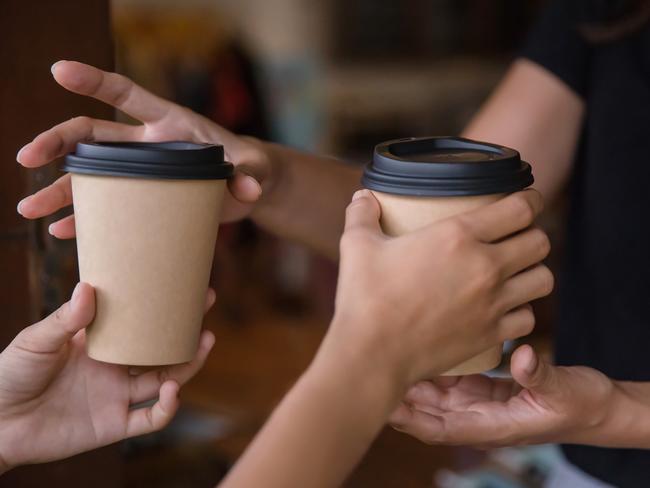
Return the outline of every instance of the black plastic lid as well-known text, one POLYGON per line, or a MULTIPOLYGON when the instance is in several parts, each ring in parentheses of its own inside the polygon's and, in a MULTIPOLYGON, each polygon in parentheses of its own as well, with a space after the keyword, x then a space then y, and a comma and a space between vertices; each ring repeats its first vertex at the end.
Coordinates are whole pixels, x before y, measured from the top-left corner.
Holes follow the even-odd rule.
POLYGON ((366 188, 386 193, 415 196, 463 196, 505 193, 523 190, 534 182, 530 165, 521 160, 518 152, 506 147, 457 137, 426 137, 399 139, 382 143, 376 146, 372 163, 368 163, 361 182, 366 188))
POLYGON ((101 143, 78 143, 75 153, 67 155, 63 170, 68 172, 84 174, 161 179, 226 179, 233 175, 233 164, 224 161, 224 151, 221 145, 200 144, 188 142, 158 142, 154 143, 134 142, 103 142, 101 143))

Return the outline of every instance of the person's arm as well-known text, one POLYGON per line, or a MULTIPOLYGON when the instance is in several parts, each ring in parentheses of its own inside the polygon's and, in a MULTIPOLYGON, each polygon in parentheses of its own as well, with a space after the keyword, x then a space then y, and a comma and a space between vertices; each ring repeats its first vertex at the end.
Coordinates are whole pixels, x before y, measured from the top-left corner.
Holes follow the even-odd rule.
MULTIPOLYGON (((500 144, 517 149, 532 166, 535 179, 535 186, 548 202, 554 199, 564 186, 570 174, 579 138, 584 111, 584 102, 567 84, 539 65, 524 58, 513 63, 504 78, 463 132, 464 137, 500 144)), ((338 240, 343 228, 343 211, 351 195, 360 185, 361 170, 332 159, 304 153, 280 145, 261 143, 273 167, 266 193, 252 214, 255 221, 278 235, 302 242, 330 256, 336 256, 338 240)))
MULTIPOLYGON (((236 166, 235 177, 229 181, 221 221, 231 221, 250 216, 255 204, 254 220, 277 235, 304 243, 331 257, 338 256, 338 241, 342 232, 344 209, 354 190, 359 187, 360 171, 333 159, 304 153, 293 149, 233 134, 204 117, 152 94, 122 75, 103 71, 88 65, 72 61, 60 61, 51 68, 56 82, 69 91, 105 102, 140 122, 137 126, 77 116, 41 133, 18 152, 17 161, 30 168, 42 166, 73 151, 79 141, 146 141, 182 140, 223 144, 227 159, 236 166), (262 201, 258 202, 261 193, 260 184, 263 189, 262 201)), ((21 201, 17 211, 26 218, 40 218, 70 205, 72 198, 69 175, 64 175, 51 185, 21 201)), ((49 230, 57 238, 75 237, 74 218, 69 216, 51 225, 49 230)))
POLYGON ((387 363, 371 364, 358 355, 347 357, 327 357, 321 354, 295 384, 233 469, 220 486, 224 488, 263 486, 270 488, 292 486, 327 487, 339 486, 358 462, 384 425, 389 414, 405 391, 394 384, 391 372, 386 370, 387 363))
POLYGON ((344 163, 335 159, 302 152, 282 145, 270 143, 261 143, 265 153, 269 158, 271 169, 268 182, 263 185, 264 191, 259 203, 254 209, 252 215, 253 220, 266 229, 279 236, 303 243, 333 259, 338 257, 338 245, 344 226, 345 209, 355 191, 361 187, 361 169, 344 163))
MULTIPOLYGON (((207 119, 153 95, 121 75, 105 72, 81 63, 67 61, 58 63, 53 70, 56 81, 68 90, 103 101, 141 121, 142 125, 133 126, 80 117, 67 121, 42 133, 20 151, 17 160, 27 167, 38 167, 73 150, 77 142, 84 140, 142 141, 185 140, 223 144, 229 159, 237 166, 237 175, 230 183, 222 217, 226 220, 235 220, 250 215, 259 224, 277 235, 301 242, 331 257, 338 257, 338 243, 343 227, 344 209, 352 194, 360 185, 361 170, 331 158, 306 153, 282 146, 232 134, 207 119), (259 203, 260 189, 258 182, 262 185, 263 193, 259 203)), ((532 61, 520 60, 515 62, 492 96, 462 134, 467 137, 503 144, 518 149, 533 166, 537 187, 547 199, 554 198, 568 177, 576 148, 584 107, 580 97, 559 79, 532 61)), ((63 176, 59 181, 22 201, 19 210, 26 218, 38 218, 71 204, 69 176, 63 176)), ((56 237, 69 238, 74 236, 74 219, 67 218, 52 225, 51 231, 56 237)))
POLYGON ((650 382, 632 382, 611 380, 613 384, 613 390, 601 425, 591 433, 589 444, 607 447, 626 448, 650 449, 650 382))
POLYGON ((536 188, 541 192, 547 204, 555 199, 566 183, 570 175, 580 135, 586 105, 582 98, 557 76, 536 63, 523 58, 514 62, 502 81, 462 133, 464 137, 496 143, 517 149, 525 160, 532 165, 536 188))
POLYGON ((347 211, 341 246, 341 259, 334 318, 314 361, 277 408, 267 423, 223 482, 222 488, 306 486, 313 487, 339 487, 378 433, 408 387, 419 379, 431 377, 508 338, 519 337, 531 332, 534 321, 531 309, 523 304, 552 290, 552 277, 548 269, 538 263, 549 252, 548 241, 538 228, 525 230, 541 210, 541 200, 537 192, 529 190, 474 211, 442 221, 409 235, 391 239, 384 235, 379 226, 379 204, 368 190, 359 192, 347 211))

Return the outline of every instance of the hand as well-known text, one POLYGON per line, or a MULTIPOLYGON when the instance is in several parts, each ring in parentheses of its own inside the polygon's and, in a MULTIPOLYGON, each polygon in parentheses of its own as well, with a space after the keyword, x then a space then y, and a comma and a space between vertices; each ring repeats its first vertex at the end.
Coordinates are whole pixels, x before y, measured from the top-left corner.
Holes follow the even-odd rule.
MULTIPOLYGON (((62 123, 42 133, 18 152, 17 159, 23 166, 32 168, 42 166, 74 150, 79 141, 143 141, 147 142, 180 140, 224 145, 227 159, 236 166, 236 174, 228 183, 229 190, 224 202, 222 221, 237 220, 248 215, 261 194, 260 182, 265 182, 268 178, 270 165, 260 142, 250 138, 239 137, 220 127, 211 121, 187 109, 153 95, 124 76, 114 73, 105 72, 91 66, 72 61, 59 61, 51 68, 54 79, 67 90, 105 102, 142 123, 141 125, 131 125, 83 117, 77 117, 62 123)), ((18 204, 18 212, 25 217, 32 219, 45 216, 72 204, 70 176, 64 175, 51 185, 24 199, 18 204)), ((74 219, 73 214, 51 225, 50 233, 59 239, 75 237, 74 219)))
POLYGON ((550 247, 546 235, 539 229, 529 228, 542 209, 541 197, 534 189, 517 193, 479 209, 438 222, 418 231, 394 239, 384 235, 379 226, 380 206, 369 191, 358 192, 347 210, 346 225, 340 246, 341 258, 335 315, 323 347, 323 355, 329 350, 335 361, 340 361, 343 355, 358 357, 377 367, 384 367, 407 386, 417 381, 440 373, 460 362, 503 341, 528 334, 534 326, 534 317, 527 303, 551 292, 554 280, 548 268, 538 263, 548 255, 550 247))
POLYGON ((614 383, 602 373, 588 367, 555 367, 538 358, 530 346, 522 346, 512 355, 511 370, 513 379, 493 379, 480 375, 460 377, 441 377, 432 382, 420 382, 410 389, 404 401, 392 415, 390 421, 393 427, 430 444, 470 445, 482 448, 553 442, 572 443, 592 443, 593 434, 605 421, 614 391, 614 383))
MULTIPOLYGON (((25 328, 0 355, 0 472, 22 464, 44 462, 63 458, 127 438, 152 432, 163 428, 171 419, 177 410, 179 385, 185 383, 199 371, 214 343, 214 337, 210 331, 203 331, 196 357, 189 363, 152 370, 135 375, 127 367, 95 361, 87 356, 85 350, 85 328, 91 321, 95 312, 94 290, 89 284, 81 283, 76 287, 71 300, 53 314, 37 324, 25 328), (157 402, 151 406, 133 409, 134 405, 157 398, 157 402)), ((208 295, 208 306, 214 302, 214 293, 208 295)))

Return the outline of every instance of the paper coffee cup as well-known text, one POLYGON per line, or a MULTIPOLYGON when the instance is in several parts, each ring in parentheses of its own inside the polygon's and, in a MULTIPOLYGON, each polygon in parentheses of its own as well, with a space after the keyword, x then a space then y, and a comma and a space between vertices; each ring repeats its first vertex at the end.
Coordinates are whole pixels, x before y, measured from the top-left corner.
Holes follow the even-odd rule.
MULTIPOLYGON (((373 161, 367 166, 361 183, 373 192, 381 205, 381 224, 385 234, 397 236, 411 232, 437 221, 493 202, 512 192, 522 190, 531 185, 533 181, 530 165, 522 161, 517 151, 501 146, 460 138, 430 137, 400 139, 376 145, 373 161)), ((443 375, 466 375, 488 371, 498 366, 502 356, 501 344, 467 360, 448 371, 443 375)))
POLYGON ((75 153, 67 156, 64 170, 71 173, 77 239, 80 279, 94 286, 96 294, 96 313, 94 321, 87 329, 87 350, 90 357, 105 362, 132 365, 163 365, 190 361, 197 351, 222 201, 227 178, 232 175, 232 165, 224 161, 223 147, 182 142, 160 143, 79 143, 75 153))

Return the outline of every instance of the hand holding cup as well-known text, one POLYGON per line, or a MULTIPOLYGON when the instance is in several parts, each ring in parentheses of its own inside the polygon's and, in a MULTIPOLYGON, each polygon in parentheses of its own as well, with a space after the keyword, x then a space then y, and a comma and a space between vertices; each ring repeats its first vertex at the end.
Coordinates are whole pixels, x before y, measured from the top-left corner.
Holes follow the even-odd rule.
MULTIPOLYGON (((108 104, 139 122, 134 125, 79 116, 61 123, 43 132, 19 151, 17 157, 18 162, 27 168, 36 168, 47 164, 74 151, 79 142, 119 141, 134 142, 187 141, 198 143, 220 144, 225 147, 227 159, 237 167, 234 177, 229 181, 221 216, 222 221, 238 220, 248 215, 261 194, 261 183, 267 180, 270 171, 268 159, 256 139, 237 136, 204 117, 178 105, 154 95, 123 75, 104 71, 89 65, 73 61, 59 61, 52 66, 52 74, 56 82, 64 88, 74 93, 90 97, 108 104)), ((26 218, 33 219, 49 215, 72 204, 71 177, 65 174, 51 185, 24 199, 18 204, 18 212, 26 218)), ((50 233, 58 238, 66 239, 75 237, 75 217, 71 215, 50 225, 50 233)))
MULTIPOLYGON (((214 334, 203 330, 198 351, 189 363, 137 372, 127 367, 95 361, 85 353, 86 327, 95 315, 95 289, 86 283, 78 283, 71 300, 47 318, 22 330, 0 356, 0 473, 22 464, 38 463, 61 459, 131 437, 146 434, 163 428, 172 419, 179 405, 179 388, 196 374, 204 363, 214 343, 214 334), (156 399, 152 405, 137 405, 156 399)), ((204 311, 215 302, 214 292, 209 292, 204 305, 204 311)))
POLYGON ((414 232, 397 237, 387 236, 380 227, 380 206, 370 191, 361 190, 347 209, 346 226, 341 242, 341 260, 334 319, 320 352, 321 357, 337 361, 363 362, 370 368, 394 379, 400 388, 406 388, 417 381, 438 375, 467 358, 507 340, 525 336, 534 328, 534 316, 528 302, 551 293, 554 277, 545 265, 539 264, 547 255, 550 248, 548 238, 541 230, 531 227, 535 218, 542 210, 542 198, 534 189, 515 193, 491 204, 438 221, 414 232))

